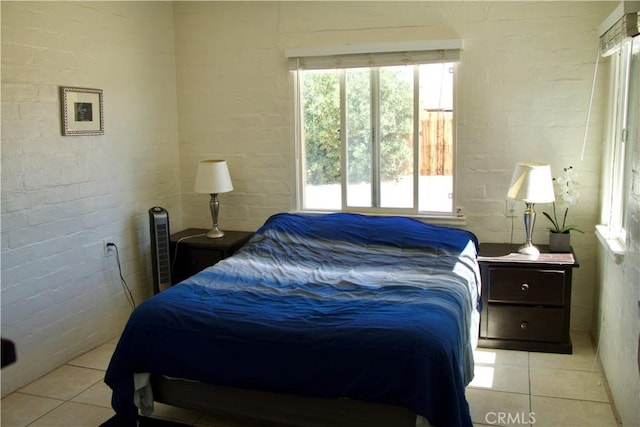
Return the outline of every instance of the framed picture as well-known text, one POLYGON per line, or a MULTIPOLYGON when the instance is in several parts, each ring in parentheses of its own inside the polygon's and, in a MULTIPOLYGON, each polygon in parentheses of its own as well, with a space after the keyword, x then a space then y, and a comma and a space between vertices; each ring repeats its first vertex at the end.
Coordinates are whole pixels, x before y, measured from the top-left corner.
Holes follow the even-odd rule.
POLYGON ((62 135, 66 136, 79 135, 104 135, 103 97, 103 91, 100 89, 95 89, 72 87, 61 87, 60 89, 62 112, 62 135))

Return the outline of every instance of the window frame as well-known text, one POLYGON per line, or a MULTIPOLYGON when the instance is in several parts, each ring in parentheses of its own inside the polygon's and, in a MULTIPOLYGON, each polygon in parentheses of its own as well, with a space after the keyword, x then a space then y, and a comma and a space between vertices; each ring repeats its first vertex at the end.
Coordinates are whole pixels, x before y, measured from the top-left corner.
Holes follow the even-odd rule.
POLYGON ((633 51, 639 49, 640 41, 640 36, 624 38, 619 45, 608 57, 610 62, 609 101, 606 136, 606 154, 603 169, 603 192, 601 218, 602 227, 598 227, 598 232, 605 235, 605 239, 616 247, 618 252, 623 252, 626 244, 626 225, 628 220, 627 191, 631 183, 630 170, 630 162, 628 138, 629 130, 629 116, 631 81, 631 68, 633 51))
MULTIPOLYGON (((417 61, 406 65, 414 65, 433 63, 451 63, 454 69, 453 74, 452 100, 453 104, 452 127, 452 190, 451 211, 444 212, 430 211, 420 211, 419 194, 419 156, 420 144, 413 144, 413 194, 412 207, 408 208, 376 207, 362 207, 348 206, 347 195, 346 150, 347 152, 346 132, 340 132, 341 158, 341 204, 340 211, 370 214, 394 215, 398 214, 419 217, 450 220, 464 220, 463 216, 457 210, 457 181, 456 177, 457 157, 457 103, 459 87, 458 82, 460 61, 461 41, 457 40, 453 44, 449 43, 448 47, 455 46, 451 49, 456 52, 452 58, 447 50, 437 58, 433 51, 428 52, 429 60, 417 61)), ((296 170, 296 210, 306 212, 334 212, 336 208, 326 209, 306 208, 305 197, 305 144, 303 132, 304 126, 304 119, 302 98, 301 71, 308 69, 336 68, 341 69, 340 82, 340 102, 341 128, 345 122, 345 100, 346 96, 344 88, 345 70, 355 67, 350 66, 340 67, 313 67, 306 68, 301 65, 303 53, 308 53, 314 61, 313 52, 319 52, 317 48, 308 51, 301 49, 294 49, 287 53, 290 63, 290 69, 293 73, 294 105, 294 119, 296 170)), ((413 102, 414 119, 413 124, 413 132, 414 140, 419 141, 419 73, 419 67, 414 67, 413 102)), ((379 123, 379 112, 372 117, 372 124, 379 123)), ((387 47, 384 53, 400 54, 387 47)), ((379 72, 380 66, 375 65, 367 68, 379 72)), ((358 47, 351 47, 349 53, 353 53, 358 47)), ((321 49, 322 53, 326 54, 331 49, 321 49)), ((375 174, 379 175, 379 165, 375 174)))

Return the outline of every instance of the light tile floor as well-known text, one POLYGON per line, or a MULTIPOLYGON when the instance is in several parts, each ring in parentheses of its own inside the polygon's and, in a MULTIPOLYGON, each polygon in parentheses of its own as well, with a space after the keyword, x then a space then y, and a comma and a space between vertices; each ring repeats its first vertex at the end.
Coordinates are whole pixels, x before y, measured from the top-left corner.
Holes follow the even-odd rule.
MULTIPOLYGON (((500 425, 537 427, 546 426, 560 427, 619 426, 608 393, 600 365, 596 359, 595 352, 586 333, 573 333, 574 354, 566 355, 500 350, 478 349, 476 353, 476 377, 466 390, 474 426, 500 425)), ((2 427, 47 426, 98 426, 114 414, 110 406, 110 390, 103 382, 104 373, 116 344, 116 340, 111 340, 2 399, 1 404, 1 423, 2 427)), ((213 417, 197 412, 175 408, 159 404, 156 408, 155 416, 197 426, 240 427, 238 423, 213 417)))

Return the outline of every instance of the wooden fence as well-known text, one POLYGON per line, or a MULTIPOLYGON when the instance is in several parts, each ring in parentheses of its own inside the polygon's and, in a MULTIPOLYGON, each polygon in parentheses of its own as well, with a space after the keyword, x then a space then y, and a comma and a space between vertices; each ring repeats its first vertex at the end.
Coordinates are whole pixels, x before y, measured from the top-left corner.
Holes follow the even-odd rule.
POLYGON ((420 115, 420 165, 419 172, 421 176, 448 175, 453 175, 453 151, 452 146, 453 132, 452 125, 453 113, 445 111, 422 111, 420 115))

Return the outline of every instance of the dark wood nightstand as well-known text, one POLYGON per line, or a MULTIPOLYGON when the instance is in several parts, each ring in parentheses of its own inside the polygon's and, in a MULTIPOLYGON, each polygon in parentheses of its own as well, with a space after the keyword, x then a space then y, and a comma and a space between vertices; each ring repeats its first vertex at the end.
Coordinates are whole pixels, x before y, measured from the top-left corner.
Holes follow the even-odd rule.
POLYGON ((572 276, 572 269, 580 267, 573 253, 550 253, 547 245, 537 245, 541 252, 540 257, 534 258, 517 253, 518 245, 491 243, 480 244, 479 260, 482 283, 482 308, 479 341, 478 346, 483 347, 572 354, 572 345, 570 337, 570 319, 572 276))
POLYGON ((170 236, 170 251, 172 266, 172 284, 178 283, 197 273, 207 267, 213 265, 219 261, 232 255, 246 243, 253 236, 254 232, 236 231, 230 231, 224 230, 225 235, 221 238, 215 239, 208 238, 204 235, 208 229, 189 228, 170 236))

